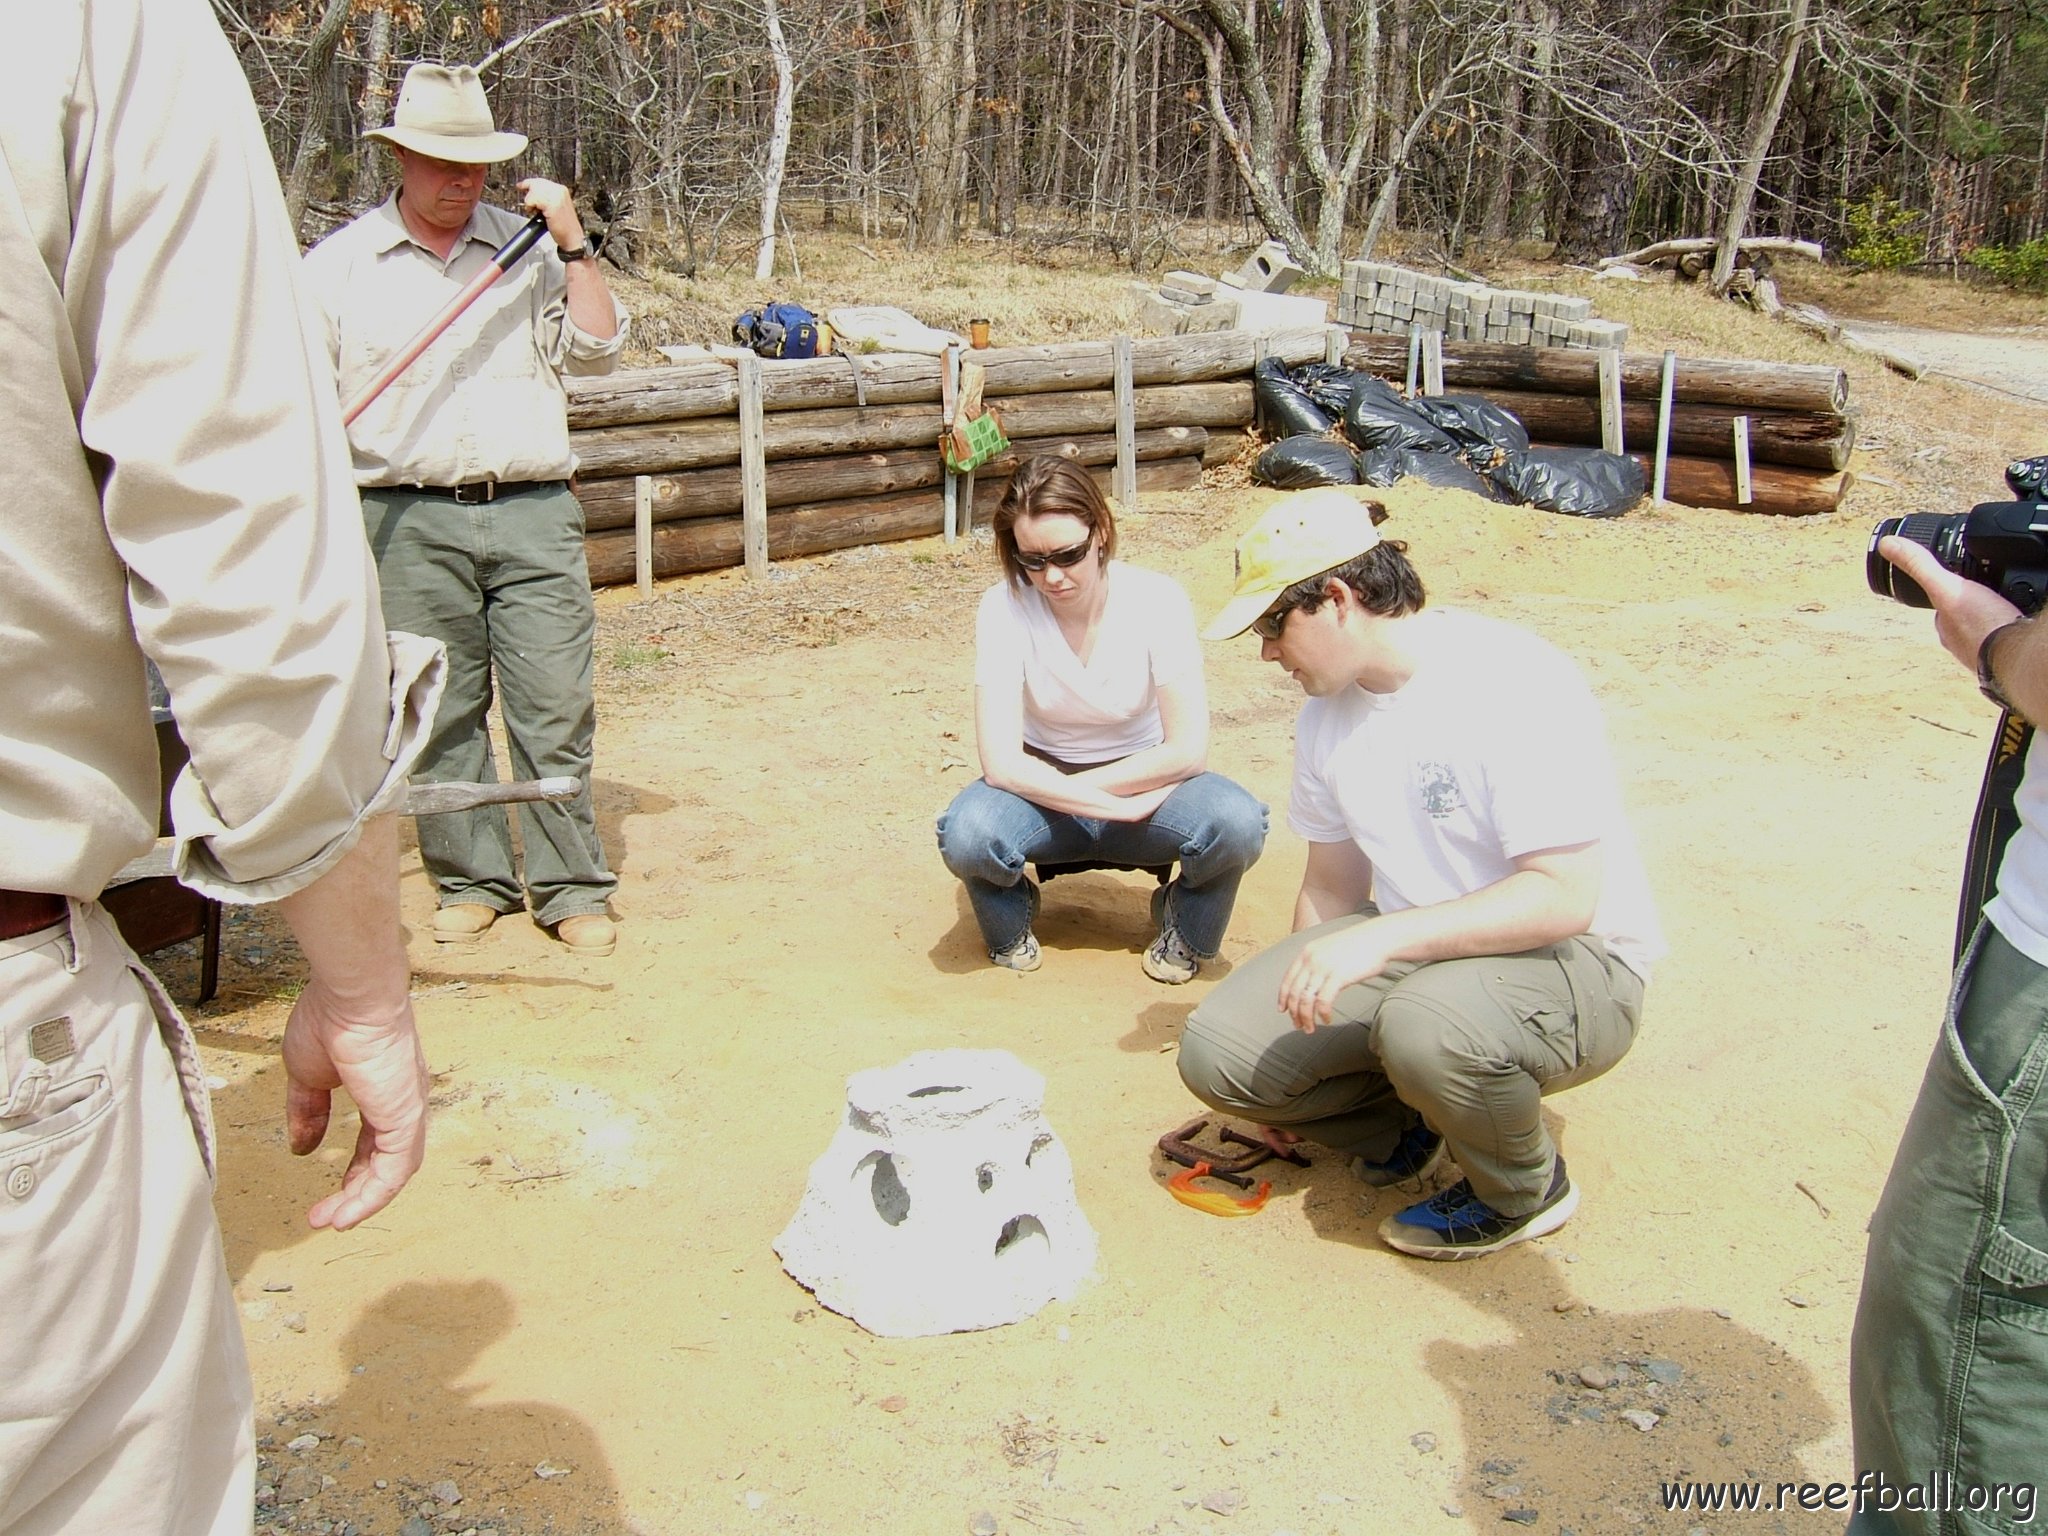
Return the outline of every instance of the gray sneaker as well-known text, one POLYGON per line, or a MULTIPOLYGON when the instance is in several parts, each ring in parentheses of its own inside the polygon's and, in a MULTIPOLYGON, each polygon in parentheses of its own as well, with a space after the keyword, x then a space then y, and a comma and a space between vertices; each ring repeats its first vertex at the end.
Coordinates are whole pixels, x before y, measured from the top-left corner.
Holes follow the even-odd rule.
POLYGON ((1187 945, 1175 927, 1169 923, 1145 952, 1142 961, 1144 972, 1154 980, 1171 985, 1183 984, 1193 979, 1199 971, 1200 960, 1187 945))
POLYGON ((995 965, 1020 972, 1031 972, 1037 970, 1041 963, 1040 947, 1034 935, 1028 930, 1015 944, 1004 950, 990 952, 990 959, 995 965))

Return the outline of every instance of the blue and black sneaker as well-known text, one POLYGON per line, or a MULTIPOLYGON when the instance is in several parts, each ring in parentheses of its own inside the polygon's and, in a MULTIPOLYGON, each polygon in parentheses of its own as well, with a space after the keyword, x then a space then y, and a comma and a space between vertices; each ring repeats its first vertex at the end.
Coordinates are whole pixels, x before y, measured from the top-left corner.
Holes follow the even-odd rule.
POLYGON ((1535 1210, 1520 1216, 1501 1215, 1478 1197, 1465 1179, 1387 1218, 1379 1228, 1381 1239, 1400 1252, 1429 1259, 1454 1260, 1487 1255, 1518 1242, 1545 1235, 1560 1228, 1576 1210, 1579 1194, 1567 1175, 1564 1159, 1559 1155, 1545 1199, 1535 1210))
POLYGON ((1376 1188, 1385 1188, 1411 1182, 1419 1186, 1440 1163, 1444 1154, 1444 1139, 1418 1118, 1403 1134, 1389 1158, 1383 1162, 1373 1162, 1361 1156, 1352 1156, 1349 1166, 1355 1177, 1376 1188))

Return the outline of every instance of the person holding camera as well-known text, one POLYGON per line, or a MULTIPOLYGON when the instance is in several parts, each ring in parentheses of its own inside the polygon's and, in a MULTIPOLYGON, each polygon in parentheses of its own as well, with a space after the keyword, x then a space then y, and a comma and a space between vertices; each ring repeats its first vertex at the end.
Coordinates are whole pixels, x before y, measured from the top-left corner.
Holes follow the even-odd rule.
MULTIPOLYGON (((1957 969, 1942 1030, 1869 1230, 1865 1275, 1851 1342, 1850 1395, 1857 1472, 1876 1487, 1849 1523, 1850 1533, 1947 1536, 1993 1528, 1927 1508, 1929 1484, 1980 1490, 2040 1481, 2048 1431, 2048 1076, 2048 759, 2036 735, 2015 800, 2018 823, 1999 864, 1996 888, 1957 969)), ((2048 627, 1987 586, 1958 575, 1920 543, 1889 535, 1876 552, 1923 590, 1935 611, 1937 637, 1993 701, 2028 722, 2048 722, 2048 627)))

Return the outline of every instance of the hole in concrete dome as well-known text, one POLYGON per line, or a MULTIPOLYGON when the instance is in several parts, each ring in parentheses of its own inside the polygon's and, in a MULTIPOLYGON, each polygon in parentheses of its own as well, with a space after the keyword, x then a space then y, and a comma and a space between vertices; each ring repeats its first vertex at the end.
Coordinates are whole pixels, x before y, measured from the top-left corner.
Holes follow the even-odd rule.
POLYGON ((984 1193, 988 1192, 992 1187, 995 1180, 995 1165, 991 1163, 983 1163, 977 1170, 977 1182, 979 1190, 984 1193))
POLYGON ((910 1091, 906 1097, 919 1098, 963 1091, 963 1087, 959 1085, 946 1086, 934 1085, 910 1091))
POLYGON ((1049 1237, 1042 1223, 1034 1216, 1026 1214, 1014 1217, 1004 1225, 995 1246, 995 1256, 1042 1260, 1049 1258, 1049 1237))
POLYGON ((1025 1159, 1025 1165, 1029 1168, 1038 1153, 1046 1147, 1052 1144, 1054 1138, 1050 1135, 1041 1133, 1033 1139, 1025 1159))
POLYGON ((890 1226, 900 1225, 906 1218, 910 1208, 910 1196, 898 1173, 893 1155, 878 1150, 863 1157, 854 1169, 856 1179, 864 1172, 870 1173, 870 1194, 877 1214, 890 1226))

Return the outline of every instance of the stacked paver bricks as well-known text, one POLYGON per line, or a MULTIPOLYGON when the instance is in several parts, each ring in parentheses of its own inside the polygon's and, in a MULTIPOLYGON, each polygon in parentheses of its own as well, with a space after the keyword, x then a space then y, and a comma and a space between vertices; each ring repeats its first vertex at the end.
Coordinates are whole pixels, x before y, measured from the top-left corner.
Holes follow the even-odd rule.
POLYGON ((1627 325, 1593 318, 1591 301, 1579 298, 1504 289, 1429 275, 1387 263, 1353 261, 1345 263, 1338 312, 1339 322, 1359 331, 1402 334, 1416 326, 1439 331, 1449 340, 1477 340, 1522 345, 1595 349, 1623 346, 1627 338, 1627 325))

